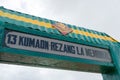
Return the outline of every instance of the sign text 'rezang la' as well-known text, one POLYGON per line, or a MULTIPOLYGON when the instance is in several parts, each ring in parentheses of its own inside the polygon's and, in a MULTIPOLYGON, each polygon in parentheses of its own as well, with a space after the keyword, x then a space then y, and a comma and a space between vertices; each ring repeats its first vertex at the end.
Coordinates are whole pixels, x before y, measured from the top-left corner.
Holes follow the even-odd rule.
POLYGON ((6 30, 5 37, 5 47, 14 48, 23 50, 27 50, 31 51, 40 52, 51 54, 54 54, 63 56, 67 56, 76 58, 80 58, 94 60, 106 62, 111 62, 111 59, 109 51, 105 49, 102 49, 94 47, 87 46, 79 44, 67 42, 53 39, 37 36, 24 33, 22 33, 14 31, 6 30))

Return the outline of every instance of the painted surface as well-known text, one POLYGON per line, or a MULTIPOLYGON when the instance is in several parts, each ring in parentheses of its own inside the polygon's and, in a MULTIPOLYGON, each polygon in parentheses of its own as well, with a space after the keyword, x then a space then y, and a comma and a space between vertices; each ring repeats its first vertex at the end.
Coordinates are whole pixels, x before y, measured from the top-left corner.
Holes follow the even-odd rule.
MULTIPOLYGON (((26 27, 28 27, 42 31, 44 31, 48 33, 52 33, 54 34, 61 35, 60 32, 53 27, 51 26, 57 22, 58 21, 55 21, 43 18, 37 17, 30 15, 25 14, 18 12, 6 9, 2 7, 0 7, 0 19, 5 22, 8 22, 14 24, 20 25, 26 27)), ((117 42, 116 40, 104 33, 92 30, 86 29, 81 27, 73 26, 75 25, 64 24, 66 25, 74 31, 66 36, 68 37, 75 38, 81 40, 88 41, 86 42, 91 42, 99 44, 109 45, 109 43, 117 42)))

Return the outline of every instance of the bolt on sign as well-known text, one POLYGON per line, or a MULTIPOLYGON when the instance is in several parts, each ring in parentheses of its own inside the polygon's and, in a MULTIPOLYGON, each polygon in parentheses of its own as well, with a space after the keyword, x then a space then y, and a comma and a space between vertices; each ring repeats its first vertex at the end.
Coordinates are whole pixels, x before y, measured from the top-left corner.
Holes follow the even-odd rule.
POLYGON ((7 63, 24 65, 33 66, 41 66, 53 68, 63 69, 80 71, 93 72, 98 73, 102 73, 103 77, 104 80, 120 80, 120 59, 119 61, 120 54, 119 56, 120 50, 120 43, 105 33, 100 32, 83 28, 82 27, 78 27, 71 25, 55 21, 26 14, 14 11, 1 7, 0 8, 0 62, 3 63, 7 63))

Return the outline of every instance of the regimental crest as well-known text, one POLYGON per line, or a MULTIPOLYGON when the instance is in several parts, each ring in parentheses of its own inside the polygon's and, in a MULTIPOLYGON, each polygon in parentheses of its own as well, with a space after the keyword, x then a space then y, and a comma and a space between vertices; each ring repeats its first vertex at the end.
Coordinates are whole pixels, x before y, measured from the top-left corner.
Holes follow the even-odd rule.
POLYGON ((64 24, 59 22, 56 23, 51 26, 55 28, 62 33, 64 35, 65 35, 73 31, 73 30, 64 24))

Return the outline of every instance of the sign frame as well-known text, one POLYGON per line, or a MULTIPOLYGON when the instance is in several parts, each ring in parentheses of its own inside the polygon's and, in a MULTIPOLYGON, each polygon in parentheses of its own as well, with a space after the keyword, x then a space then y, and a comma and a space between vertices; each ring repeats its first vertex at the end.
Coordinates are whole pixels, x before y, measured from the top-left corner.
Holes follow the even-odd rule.
POLYGON ((108 50, 94 47, 78 44, 73 43, 64 41, 62 41, 50 38, 38 36, 30 34, 23 33, 16 31, 8 29, 6 29, 5 32, 3 47, 9 48, 13 48, 23 50, 33 51, 37 52, 41 52, 47 54, 53 54, 61 56, 66 56, 76 58, 80 58, 85 59, 98 61, 103 62, 111 62, 111 59, 110 54, 108 50), (25 39, 25 43, 24 41, 25 39))
MULTIPOLYGON (((4 45, 1 45, 1 47, 0 51, 3 52, 9 53, 12 54, 16 54, 15 52, 17 51, 17 54, 22 54, 24 55, 33 56, 40 57, 51 58, 59 60, 63 60, 68 61, 79 63, 83 63, 91 65, 98 65, 98 66, 102 68, 100 69, 104 69, 105 66, 105 69, 113 69, 113 63, 107 62, 103 62, 92 60, 83 59, 70 57, 66 56, 68 57, 64 56, 60 56, 51 54, 44 55, 44 53, 39 54, 38 52, 28 51, 24 50, 23 49, 24 53, 22 51, 21 53, 19 49, 7 48, 2 46, 4 45), (27 54, 28 53, 30 54, 27 54)), ((11 24, 7 23, 7 24, 2 25, 3 29, 2 36, 2 40, 4 37, 4 33, 5 29, 8 29, 24 33, 35 35, 49 38, 56 39, 64 41, 72 42, 73 43, 86 45, 96 47, 101 48, 105 49, 104 48, 109 50, 109 47, 100 45, 92 44, 88 42, 81 41, 80 43, 80 41, 76 39, 72 39, 68 37, 64 36, 60 36, 53 34, 49 34, 45 32, 40 32, 40 31, 27 28, 16 25, 11 24)), ((111 56, 111 51, 110 54, 111 56)))

